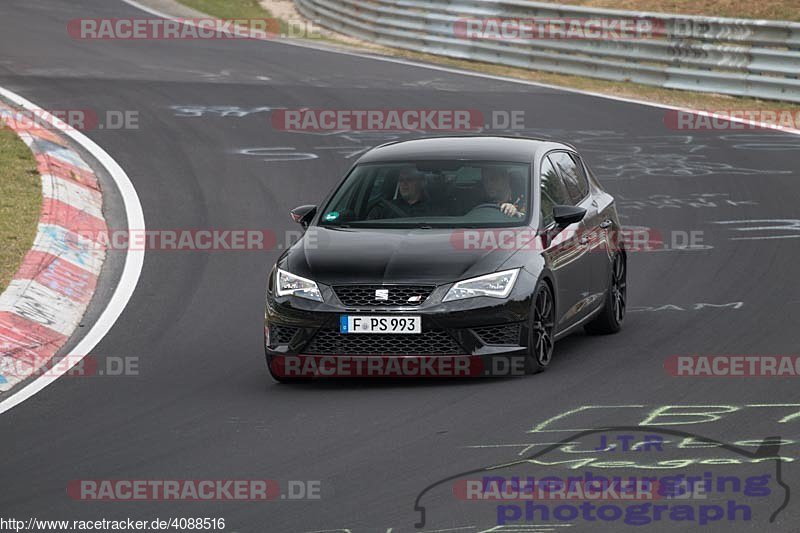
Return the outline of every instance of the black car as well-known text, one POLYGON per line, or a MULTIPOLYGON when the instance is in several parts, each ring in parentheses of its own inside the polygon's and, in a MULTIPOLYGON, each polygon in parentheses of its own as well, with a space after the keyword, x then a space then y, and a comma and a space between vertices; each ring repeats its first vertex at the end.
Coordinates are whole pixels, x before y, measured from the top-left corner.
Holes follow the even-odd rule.
POLYGON ((307 228, 302 238, 280 256, 269 277, 266 297, 265 340, 268 367, 275 380, 290 381, 321 375, 381 375, 387 364, 402 362, 402 376, 428 370, 417 361, 456 361, 456 369, 464 358, 481 363, 469 366, 470 376, 508 367, 510 361, 527 374, 542 371, 551 361, 554 341, 581 326, 591 333, 617 333, 625 314, 626 256, 613 196, 605 192, 574 148, 562 143, 518 137, 475 136, 428 138, 383 144, 364 154, 321 207, 305 205, 291 211, 292 218, 307 228))

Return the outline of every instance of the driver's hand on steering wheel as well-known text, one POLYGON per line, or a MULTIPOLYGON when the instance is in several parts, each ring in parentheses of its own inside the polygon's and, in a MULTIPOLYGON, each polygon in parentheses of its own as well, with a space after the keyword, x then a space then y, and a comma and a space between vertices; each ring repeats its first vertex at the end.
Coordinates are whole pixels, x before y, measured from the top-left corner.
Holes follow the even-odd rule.
POLYGON ((515 205, 511 203, 503 203, 499 206, 502 213, 508 216, 516 216, 520 217, 523 216, 523 213, 517 209, 515 205))

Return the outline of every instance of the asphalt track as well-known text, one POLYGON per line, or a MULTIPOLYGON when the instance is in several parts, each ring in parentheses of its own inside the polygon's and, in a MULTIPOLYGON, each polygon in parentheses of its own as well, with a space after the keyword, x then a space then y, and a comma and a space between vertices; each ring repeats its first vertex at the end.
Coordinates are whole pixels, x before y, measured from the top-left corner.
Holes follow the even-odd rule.
MULTIPOLYGON (((139 357, 139 376, 62 379, 0 418, 0 516, 18 518, 99 519, 207 516, 226 518, 226 531, 304 531, 349 528, 353 531, 411 531, 419 517, 412 506, 418 493, 429 484, 460 472, 516 459, 522 447, 502 446, 568 437, 562 432, 535 439, 526 431, 556 415, 585 406, 629 406, 591 410, 580 422, 550 427, 579 428, 642 423, 646 413, 661 406, 730 406, 731 414, 714 421, 675 427, 725 441, 779 437, 800 441, 800 419, 791 417, 800 401, 797 378, 724 379, 673 378, 664 371, 664 359, 673 354, 797 354, 800 318, 800 284, 796 283, 800 250, 796 238, 732 240, 744 236, 799 236, 798 230, 736 231, 736 227, 773 225, 714 222, 797 218, 799 137, 772 132, 679 132, 664 128, 664 109, 269 42, 241 41, 74 41, 66 33, 67 20, 84 17, 142 17, 144 13, 116 0, 5 0, 0 7, 0 84, 47 109, 136 110, 140 115, 139 130, 87 132, 128 172, 141 200, 148 229, 203 228, 264 228, 280 234, 297 229, 286 213, 294 205, 319 202, 352 162, 352 154, 379 142, 378 136, 316 135, 274 131, 265 107, 450 109, 524 110, 527 132, 574 141, 611 194, 618 195, 625 224, 651 227, 667 237, 674 231, 699 231, 707 248, 630 254, 629 313, 622 333, 608 337, 572 336, 557 344, 553 367, 533 377, 471 381, 333 382, 291 387, 274 384, 265 373, 262 344, 263 296, 267 271, 280 252, 148 252, 139 284, 124 313, 92 355, 139 357), (268 502, 86 502, 70 500, 64 489, 73 479, 249 479, 320 480, 321 500, 268 502), (231 106, 255 110, 244 117, 222 116, 209 108, 231 106), (278 148, 311 156, 276 157, 242 150, 278 148), (653 194, 692 200, 669 208, 653 194)), ((455 502, 447 486, 428 493, 428 527, 478 532, 497 524, 491 507, 455 502)), ((792 500, 772 525, 763 509, 751 522, 721 523, 703 529, 796 531, 800 505, 792 500)), ((782 446, 784 482, 800 491, 798 444, 782 446)), ((576 522, 570 531, 621 530, 623 525, 576 522)), ((728 473, 762 472, 765 466, 723 465, 728 473)), ((664 521, 644 527, 649 531, 676 530, 676 524, 664 521)))

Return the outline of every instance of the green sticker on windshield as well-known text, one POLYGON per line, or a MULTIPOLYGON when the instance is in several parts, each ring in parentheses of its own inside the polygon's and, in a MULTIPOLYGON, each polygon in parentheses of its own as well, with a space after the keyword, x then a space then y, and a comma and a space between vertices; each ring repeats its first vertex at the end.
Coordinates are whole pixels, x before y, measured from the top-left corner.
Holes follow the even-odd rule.
POLYGON ((324 217, 326 221, 331 221, 337 219, 339 216, 339 212, 335 211, 334 211, 327 213, 324 217))

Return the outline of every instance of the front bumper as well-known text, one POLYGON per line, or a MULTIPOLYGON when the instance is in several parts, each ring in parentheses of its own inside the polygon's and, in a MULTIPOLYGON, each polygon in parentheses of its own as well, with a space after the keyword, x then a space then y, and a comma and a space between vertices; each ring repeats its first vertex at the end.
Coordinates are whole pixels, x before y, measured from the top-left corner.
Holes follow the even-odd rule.
POLYGON ((265 313, 265 350, 270 369, 276 374, 299 365, 316 376, 356 375, 417 375, 444 376, 507 375, 522 369, 527 351, 526 342, 529 335, 529 314, 535 279, 522 271, 512 292, 507 299, 480 297, 448 302, 441 302, 451 284, 437 286, 421 304, 414 306, 348 306, 343 304, 332 287, 320 285, 324 303, 291 296, 279 297, 268 289, 265 313), (339 334, 340 317, 345 314, 376 315, 420 315, 422 323, 422 334, 339 334))

